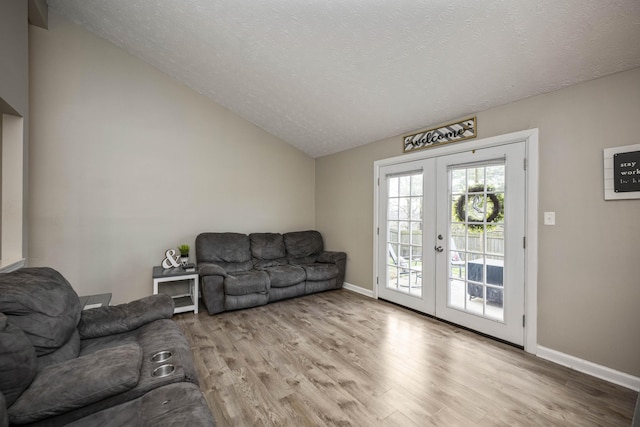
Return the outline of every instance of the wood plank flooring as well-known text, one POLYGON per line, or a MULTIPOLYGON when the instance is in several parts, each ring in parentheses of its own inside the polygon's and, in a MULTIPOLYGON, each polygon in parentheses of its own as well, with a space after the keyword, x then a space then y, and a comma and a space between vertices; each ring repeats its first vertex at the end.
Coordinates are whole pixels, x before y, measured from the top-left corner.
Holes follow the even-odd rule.
POLYGON ((535 357, 517 349, 382 301, 372 299, 344 290, 321 293, 249 309, 210 316, 203 308, 198 315, 187 313, 173 316, 190 342, 200 379, 200 385, 219 426, 581 426, 630 426, 637 393, 535 357))

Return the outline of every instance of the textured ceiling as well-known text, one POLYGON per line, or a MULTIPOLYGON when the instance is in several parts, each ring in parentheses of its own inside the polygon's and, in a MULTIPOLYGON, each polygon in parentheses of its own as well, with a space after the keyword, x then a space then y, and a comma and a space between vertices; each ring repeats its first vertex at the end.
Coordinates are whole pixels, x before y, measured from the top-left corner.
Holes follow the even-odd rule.
POLYGON ((465 116, 498 105, 640 66, 640 0, 432 0, 428 1, 388 0, 47 0, 50 8, 133 54, 311 156, 318 157, 465 116))

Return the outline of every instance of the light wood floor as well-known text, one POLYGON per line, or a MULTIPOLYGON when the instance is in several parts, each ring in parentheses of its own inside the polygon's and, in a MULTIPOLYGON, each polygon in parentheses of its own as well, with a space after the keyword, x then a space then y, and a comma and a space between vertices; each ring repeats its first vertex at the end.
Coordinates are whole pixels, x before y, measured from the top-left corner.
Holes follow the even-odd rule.
POLYGON ((210 316, 204 309, 197 315, 186 313, 174 316, 190 342, 200 378, 200 385, 218 424, 222 426, 567 426, 630 426, 637 393, 534 357, 520 350, 437 321, 391 304, 361 296, 347 290, 337 290, 275 303, 260 307, 210 316))

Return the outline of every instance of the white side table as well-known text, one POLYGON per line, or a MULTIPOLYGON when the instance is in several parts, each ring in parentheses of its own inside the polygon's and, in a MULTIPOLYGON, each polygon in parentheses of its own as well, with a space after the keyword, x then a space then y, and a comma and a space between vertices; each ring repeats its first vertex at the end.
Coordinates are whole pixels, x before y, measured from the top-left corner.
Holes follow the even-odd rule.
POLYGON ((153 294, 163 293, 172 297, 175 303, 174 314, 183 312, 192 311, 196 314, 198 313, 198 298, 199 276, 197 269, 193 272, 187 272, 181 267, 166 269, 160 266, 153 266, 153 294))
POLYGON ((103 293, 105 294, 100 294, 84 296, 79 297, 82 310, 85 310, 110 305, 112 294, 110 293, 103 293))

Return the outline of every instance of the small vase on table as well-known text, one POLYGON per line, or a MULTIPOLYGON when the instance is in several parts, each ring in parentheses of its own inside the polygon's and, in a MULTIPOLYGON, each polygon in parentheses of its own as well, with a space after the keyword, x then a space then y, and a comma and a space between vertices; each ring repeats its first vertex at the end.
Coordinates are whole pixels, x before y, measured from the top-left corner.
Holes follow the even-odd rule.
POLYGON ((181 263, 183 268, 186 268, 188 264, 189 258, 189 249, 190 249, 189 245, 183 244, 184 245, 180 245, 178 249, 179 249, 181 257, 181 263))

